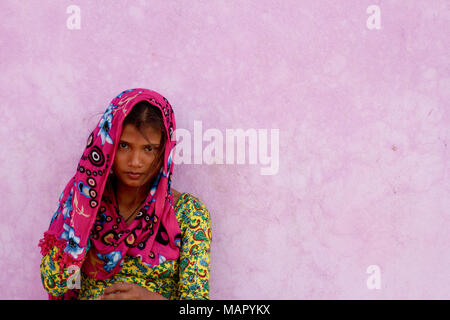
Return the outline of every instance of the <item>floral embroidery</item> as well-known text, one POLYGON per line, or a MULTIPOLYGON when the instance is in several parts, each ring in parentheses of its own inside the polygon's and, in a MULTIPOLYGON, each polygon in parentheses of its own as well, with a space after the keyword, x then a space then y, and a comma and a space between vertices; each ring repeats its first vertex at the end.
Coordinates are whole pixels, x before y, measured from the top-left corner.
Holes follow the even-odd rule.
POLYGON ((65 223, 63 227, 65 231, 61 234, 61 239, 67 240, 68 241, 66 246, 65 251, 69 253, 76 259, 78 255, 82 253, 84 249, 83 248, 79 246, 80 241, 80 237, 75 236, 75 231, 73 228, 66 224, 65 223))
POLYGON ((102 141, 101 145, 105 145, 105 141, 113 145, 113 141, 110 135, 109 136, 109 131, 112 126, 112 121, 113 117, 112 113, 114 105, 110 104, 103 115, 101 120, 99 123, 99 127, 100 129, 97 135, 97 136, 100 135, 102 141))
POLYGON ((99 253, 97 253, 97 256, 102 260, 105 262, 104 268, 107 272, 111 272, 111 270, 113 270, 122 257, 121 252, 119 251, 114 251, 110 253, 103 255, 99 253))

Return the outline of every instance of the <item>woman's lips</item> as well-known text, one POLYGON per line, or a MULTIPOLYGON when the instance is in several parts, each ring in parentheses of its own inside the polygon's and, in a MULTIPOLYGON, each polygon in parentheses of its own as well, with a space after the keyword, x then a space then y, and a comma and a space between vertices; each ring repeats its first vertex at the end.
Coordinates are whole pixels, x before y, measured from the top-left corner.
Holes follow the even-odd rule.
POLYGON ((127 175, 130 179, 134 179, 134 180, 138 179, 143 175, 141 174, 137 174, 129 173, 130 172, 126 173, 127 175))

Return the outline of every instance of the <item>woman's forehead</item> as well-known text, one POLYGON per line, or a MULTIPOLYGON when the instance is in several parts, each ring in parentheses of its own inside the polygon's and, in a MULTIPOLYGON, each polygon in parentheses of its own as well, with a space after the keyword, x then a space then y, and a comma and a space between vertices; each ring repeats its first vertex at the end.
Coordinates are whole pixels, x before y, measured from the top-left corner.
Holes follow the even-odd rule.
POLYGON ((160 130, 150 127, 140 128, 143 132, 150 141, 147 141, 145 137, 141 133, 134 125, 128 124, 123 127, 122 134, 120 140, 130 143, 135 144, 140 144, 144 145, 149 143, 154 144, 159 144, 161 139, 162 134, 161 134, 160 130))

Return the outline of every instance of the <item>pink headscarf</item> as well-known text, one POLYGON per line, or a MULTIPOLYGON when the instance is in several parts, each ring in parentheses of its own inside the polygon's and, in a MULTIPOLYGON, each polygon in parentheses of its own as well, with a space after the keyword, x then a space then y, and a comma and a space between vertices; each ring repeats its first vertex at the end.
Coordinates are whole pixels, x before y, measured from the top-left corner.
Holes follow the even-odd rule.
MULTIPOLYGON (((176 143, 172 135, 176 128, 173 110, 167 99, 155 91, 139 88, 124 91, 112 100, 104 113, 97 126, 89 136, 75 174, 66 185, 59 198, 59 205, 53 216, 48 230, 40 241, 41 253, 45 256, 55 244, 63 254, 59 261, 61 269, 73 265, 82 266, 83 272, 93 278, 103 280, 109 278, 120 271, 125 255, 137 257, 150 268, 167 260, 178 260, 181 237, 181 231, 173 207, 173 195, 170 188, 173 169, 172 153, 176 143), (123 121, 139 101, 147 101, 160 109, 163 116, 167 139, 164 154, 164 163, 156 177, 145 201, 134 221, 128 226, 116 211, 116 203, 114 193, 105 188, 122 132, 123 121)), ((78 291, 70 292, 65 297, 77 296, 78 291)))

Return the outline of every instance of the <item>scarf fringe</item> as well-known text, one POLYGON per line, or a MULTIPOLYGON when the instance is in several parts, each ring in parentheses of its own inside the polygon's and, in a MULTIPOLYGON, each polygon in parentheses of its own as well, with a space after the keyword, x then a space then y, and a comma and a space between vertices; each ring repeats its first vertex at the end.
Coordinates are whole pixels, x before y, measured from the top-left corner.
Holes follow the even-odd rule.
POLYGON ((77 265, 80 269, 84 261, 84 257, 76 259, 65 251, 66 246, 68 241, 55 237, 57 236, 48 232, 45 232, 43 238, 39 242, 39 247, 41 248, 41 252, 42 256, 48 255, 53 247, 57 247, 58 251, 55 258, 59 262, 60 270, 60 274, 62 274, 64 269, 72 265, 77 265))
MULTIPOLYGON (((57 236, 48 232, 44 232, 44 237, 40 240, 38 245, 41 249, 42 256, 48 255, 53 247, 57 247, 58 248, 55 259, 59 262, 60 274, 63 274, 65 268, 71 265, 76 265, 81 268, 84 260, 83 258, 79 259, 75 259, 69 254, 64 251, 66 246, 66 241, 62 239, 55 237, 57 236)), ((48 300, 77 300, 80 290, 76 289, 71 290, 69 289, 61 296, 54 296, 48 293, 48 300)))

